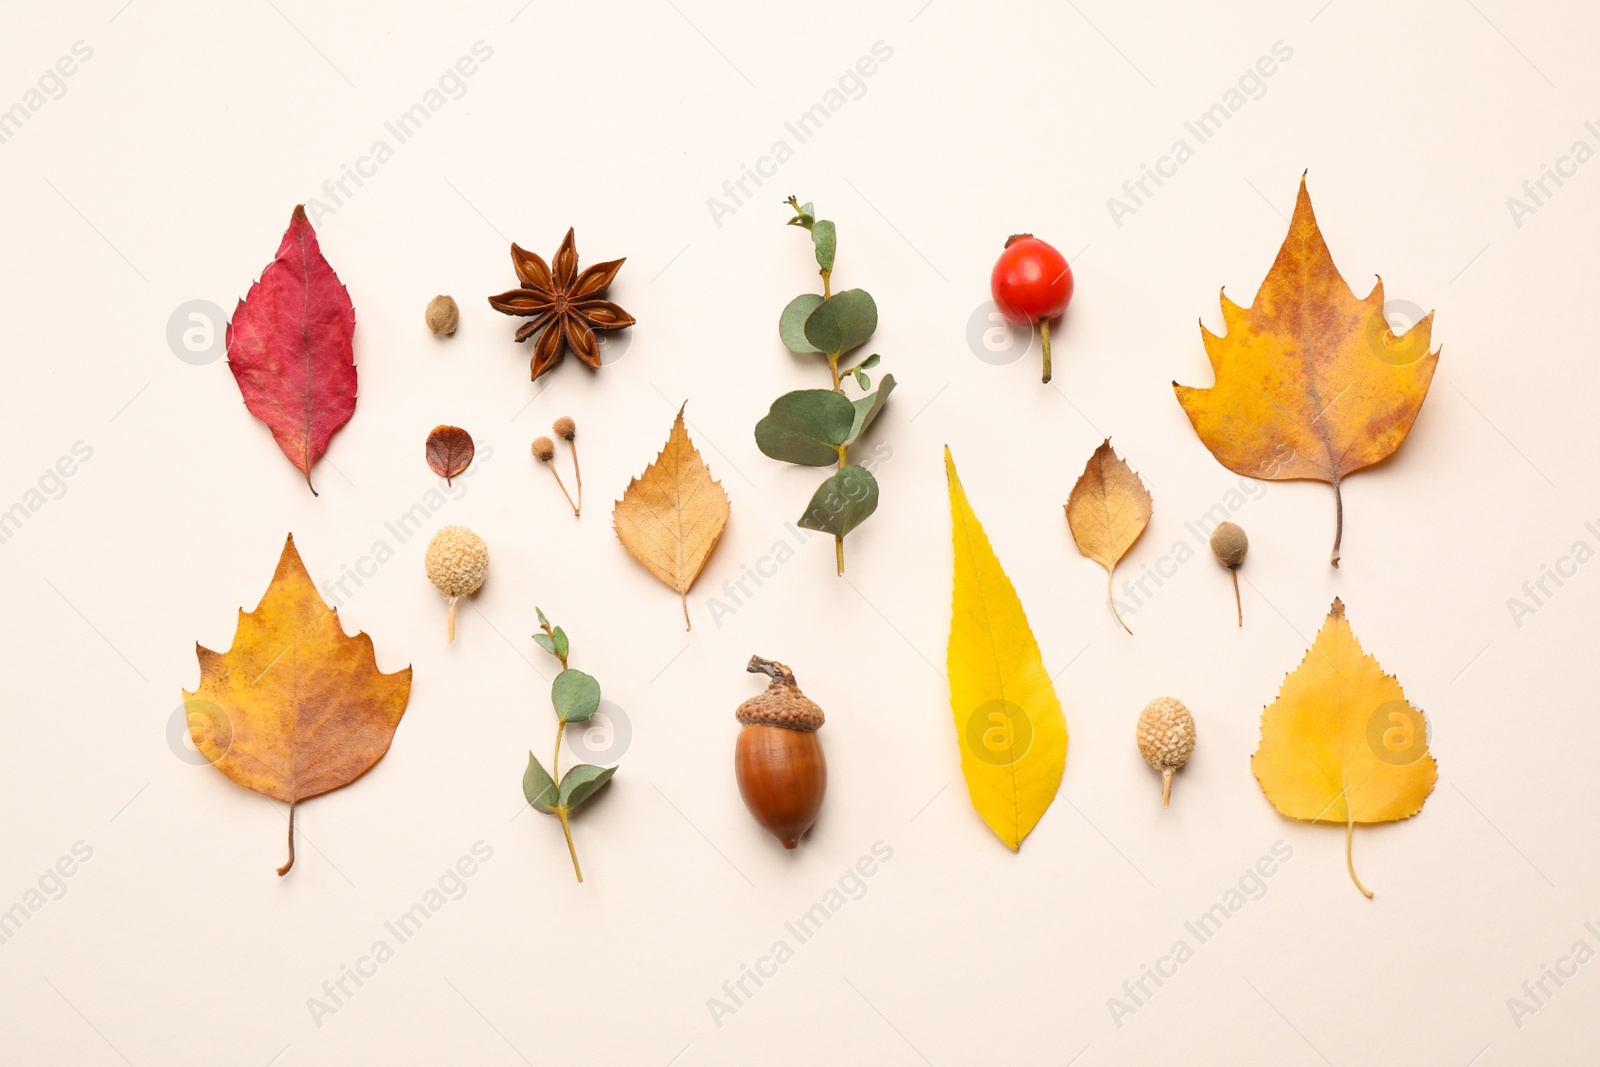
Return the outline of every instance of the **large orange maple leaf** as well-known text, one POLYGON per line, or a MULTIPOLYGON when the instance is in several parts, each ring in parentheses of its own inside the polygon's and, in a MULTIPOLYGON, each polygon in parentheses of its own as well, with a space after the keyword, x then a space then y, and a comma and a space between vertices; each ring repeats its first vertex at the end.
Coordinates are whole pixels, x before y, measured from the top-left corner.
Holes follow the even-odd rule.
POLYGON ((1388 457, 1405 439, 1429 390, 1439 350, 1429 351, 1432 311, 1397 336, 1385 317, 1382 278, 1365 298, 1357 298, 1339 273, 1317 224, 1303 175, 1289 232, 1252 305, 1243 309, 1221 294, 1225 333, 1220 336, 1200 327, 1217 382, 1207 389, 1172 384, 1199 437, 1220 463, 1240 475, 1272 480, 1313 479, 1330 483, 1335 490, 1336 526, 1330 563, 1338 567, 1343 515, 1341 480, 1388 457))

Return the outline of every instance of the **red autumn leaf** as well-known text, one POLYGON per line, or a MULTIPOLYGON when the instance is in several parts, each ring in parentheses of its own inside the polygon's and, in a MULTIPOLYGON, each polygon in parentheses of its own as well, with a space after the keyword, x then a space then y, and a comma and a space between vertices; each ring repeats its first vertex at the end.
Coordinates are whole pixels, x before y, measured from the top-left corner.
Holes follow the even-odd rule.
POLYGON ((279 447, 311 485, 310 468, 325 452, 332 435, 350 419, 355 407, 357 378, 353 357, 354 310, 348 292, 322 254, 303 206, 297 206, 275 257, 236 308, 226 334, 228 361, 249 411, 268 425, 279 447))
POLYGON ((435 426, 428 436, 425 447, 427 463, 435 473, 446 478, 448 485, 453 477, 463 472, 471 463, 475 453, 474 443, 469 433, 461 428, 448 425, 435 426))

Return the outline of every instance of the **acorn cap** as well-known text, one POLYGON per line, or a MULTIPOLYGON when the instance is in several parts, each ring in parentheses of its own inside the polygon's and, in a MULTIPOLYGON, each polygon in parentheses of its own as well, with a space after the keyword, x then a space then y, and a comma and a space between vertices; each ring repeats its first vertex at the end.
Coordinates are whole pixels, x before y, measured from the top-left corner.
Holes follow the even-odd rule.
POLYGON ((764 673, 770 675, 771 680, 766 690, 742 703, 736 711, 736 720, 743 725, 768 725, 805 732, 815 732, 826 721, 822 709, 801 692, 790 669, 785 665, 753 655, 747 668, 750 673, 764 673))

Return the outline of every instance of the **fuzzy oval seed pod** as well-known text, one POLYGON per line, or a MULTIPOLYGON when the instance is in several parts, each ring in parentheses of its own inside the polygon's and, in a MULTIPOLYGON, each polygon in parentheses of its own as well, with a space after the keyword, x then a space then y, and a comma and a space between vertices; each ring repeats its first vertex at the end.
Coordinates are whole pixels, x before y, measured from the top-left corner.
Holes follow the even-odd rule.
POLYGON ((456 331, 459 321, 459 309, 453 298, 447 295, 437 295, 428 303, 425 314, 425 321, 431 332, 437 336, 450 336, 456 331))
POLYGON ((548 463, 554 458, 555 451, 553 441, 547 437, 540 436, 534 439, 531 447, 533 456, 541 462, 548 463))
POLYGON ((822 709, 801 692, 789 667, 754 655, 747 667, 748 672, 769 674, 771 680, 766 691, 742 703, 735 714, 742 727, 736 744, 735 772, 742 799, 756 821, 780 840, 785 849, 793 849, 815 822, 826 790, 826 765, 817 732, 825 720, 822 709))
POLYGON ((1248 550, 1248 539, 1243 529, 1235 523, 1224 521, 1217 526, 1210 538, 1210 546, 1219 563, 1231 569, 1241 565, 1248 550))
POLYGON ((1181 702, 1167 696, 1151 701, 1141 712, 1137 726, 1137 741, 1140 753, 1153 768, 1161 771, 1163 780, 1163 807, 1169 807, 1173 773, 1184 766, 1193 752, 1196 739, 1195 725, 1191 713, 1181 702))
POLYGON ((479 536, 466 527, 453 525, 441 528, 432 539, 425 554, 425 565, 428 578, 448 598, 449 606, 447 625, 447 638, 453 642, 457 602, 460 597, 475 593, 484 583, 489 562, 487 546, 479 536))
POLYGON ((562 416, 555 421, 552 426, 553 432, 559 437, 570 442, 574 439, 576 430, 574 420, 567 416, 562 416))

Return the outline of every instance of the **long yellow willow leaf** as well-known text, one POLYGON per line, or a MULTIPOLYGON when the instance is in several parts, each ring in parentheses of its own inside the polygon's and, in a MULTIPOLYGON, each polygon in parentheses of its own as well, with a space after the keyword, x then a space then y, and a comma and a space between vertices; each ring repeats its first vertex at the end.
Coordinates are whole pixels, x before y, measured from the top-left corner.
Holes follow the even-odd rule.
POLYGON ((1016 591, 1000 565, 961 485, 949 448, 945 454, 953 521, 954 563, 953 613, 947 656, 951 703, 960 748, 962 770, 973 806, 1009 849, 1017 850, 1052 803, 1062 778, 1068 737, 1063 713, 1016 591))

